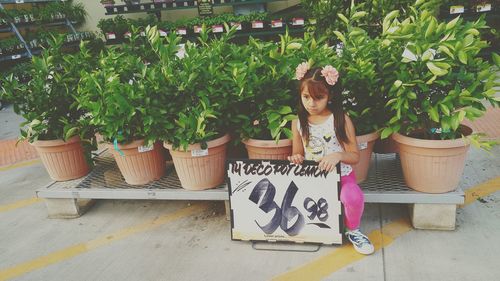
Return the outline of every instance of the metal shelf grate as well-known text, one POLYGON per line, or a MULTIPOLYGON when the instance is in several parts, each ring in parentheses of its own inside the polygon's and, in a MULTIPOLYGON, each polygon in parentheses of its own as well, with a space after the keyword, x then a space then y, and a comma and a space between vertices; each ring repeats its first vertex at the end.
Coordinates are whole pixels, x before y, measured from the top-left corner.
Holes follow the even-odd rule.
MULTIPOLYGON (((54 182, 43 188, 37 190, 37 196, 43 198, 77 198, 100 199, 152 199, 185 200, 228 200, 228 193, 225 185, 213 189, 201 191, 191 191, 182 188, 172 163, 168 161, 166 175, 159 180, 142 186, 129 185, 125 182, 112 156, 108 151, 104 151, 96 159, 96 165, 90 174, 83 178, 64 182, 54 182)), ((414 191, 408 188, 404 183, 398 157, 394 154, 383 155, 379 154, 374 154, 367 180, 360 185, 364 191, 366 203, 422 203, 445 204, 460 204, 464 202, 464 191, 458 190, 444 194, 428 194, 414 191)))

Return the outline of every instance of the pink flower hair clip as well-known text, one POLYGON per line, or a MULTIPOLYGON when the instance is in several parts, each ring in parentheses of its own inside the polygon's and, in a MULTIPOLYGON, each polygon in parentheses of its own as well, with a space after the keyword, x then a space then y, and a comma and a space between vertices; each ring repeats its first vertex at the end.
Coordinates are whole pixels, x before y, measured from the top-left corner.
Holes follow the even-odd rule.
POLYGON ((330 65, 326 65, 321 71, 322 76, 325 77, 326 82, 330 85, 332 86, 336 84, 338 80, 339 76, 339 71, 338 73, 337 69, 330 65))
POLYGON ((310 68, 308 62, 303 62, 296 67, 296 71, 295 75, 297 80, 301 80, 305 75, 310 68))

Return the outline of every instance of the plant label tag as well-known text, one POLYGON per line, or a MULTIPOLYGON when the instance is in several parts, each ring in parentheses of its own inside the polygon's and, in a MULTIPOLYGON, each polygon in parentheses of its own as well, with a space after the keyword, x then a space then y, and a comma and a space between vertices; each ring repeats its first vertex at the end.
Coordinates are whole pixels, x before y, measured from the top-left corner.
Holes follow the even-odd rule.
POLYGON ((317 20, 313 18, 311 18, 310 20, 309 18, 309 22, 311 25, 315 25, 317 22, 317 20))
POLYGON ((263 28, 263 22, 261 21, 253 21, 252 24, 252 28, 259 29, 263 28))
POLYGON ((21 55, 19 54, 15 55, 12 55, 12 60, 15 60, 21 58, 21 55))
POLYGON ((212 29, 214 33, 219 33, 223 32, 223 27, 220 25, 216 25, 212 26, 212 29))
POLYGON ((296 26, 303 25, 304 25, 304 19, 302 18, 293 18, 292 21, 292 25, 296 26))
POLYGON ((362 142, 364 143, 359 143, 358 145, 358 149, 361 150, 363 150, 367 148, 367 142, 362 142))
POLYGON ((458 6, 451 6, 450 9, 450 14, 457 14, 464 13, 464 6, 456 5, 458 6))
POLYGON ((180 35, 185 35, 187 34, 187 30, 184 28, 181 28, 177 29, 177 34, 180 35))
POLYGON ((139 146, 138 149, 139 153, 148 152, 148 151, 152 151, 154 147, 155 146, 151 145, 149 146, 139 146))
POLYGON ((485 3, 487 4, 477 5, 476 8, 476 12, 482 12, 491 11, 491 4, 489 3, 485 3))
POLYGON ((146 33, 143 31, 141 31, 140 34, 143 38, 144 37, 146 36, 146 33))
POLYGON ((272 20, 271 23, 272 28, 278 28, 283 27, 283 23, 282 20, 272 20))
POLYGON ((124 35, 125 38, 130 38, 132 34, 130 33, 132 32, 127 31, 124 35))
POLYGON ((159 30, 160 36, 162 37, 166 37, 167 36, 167 32, 163 30, 159 30))
POLYGON ((145 10, 145 6, 143 5, 141 5, 140 8, 140 10, 145 10))
POLYGON ((194 26, 194 33, 200 33, 202 28, 200 27, 202 26, 194 26))
POLYGON ((116 35, 113 33, 106 33, 106 38, 109 40, 116 39, 116 35))
POLYGON ((208 154, 208 149, 195 149, 197 150, 192 150, 191 153, 192 157, 198 157, 207 156, 208 154))
POLYGON ((242 30, 242 26, 241 23, 237 23, 233 22, 231 23, 231 27, 232 27, 236 26, 236 30, 242 30))

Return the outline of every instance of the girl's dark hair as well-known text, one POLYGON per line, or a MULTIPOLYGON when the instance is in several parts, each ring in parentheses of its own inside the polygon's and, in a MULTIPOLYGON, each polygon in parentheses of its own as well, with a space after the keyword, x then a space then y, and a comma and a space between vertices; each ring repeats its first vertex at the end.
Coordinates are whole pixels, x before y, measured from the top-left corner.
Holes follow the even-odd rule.
POLYGON ((306 88, 313 99, 319 99, 328 94, 328 101, 332 101, 327 104, 327 108, 334 114, 334 127, 336 136, 343 148, 344 144, 349 142, 345 128, 345 117, 343 107, 343 99, 340 85, 337 83, 333 86, 329 85, 321 74, 322 69, 318 67, 308 70, 304 77, 300 80, 299 89, 299 105, 298 112, 302 135, 306 145, 308 144, 310 133, 308 119, 309 114, 303 104, 301 99, 302 91, 306 88))

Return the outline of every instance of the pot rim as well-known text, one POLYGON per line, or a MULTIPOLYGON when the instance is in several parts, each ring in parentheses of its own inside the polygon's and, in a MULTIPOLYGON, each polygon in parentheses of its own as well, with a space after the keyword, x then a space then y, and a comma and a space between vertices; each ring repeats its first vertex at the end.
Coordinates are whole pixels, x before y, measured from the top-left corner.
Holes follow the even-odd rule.
MULTIPOLYGON (((131 142, 124 144, 117 143, 119 149, 134 149, 140 146, 144 145, 144 139, 138 139, 140 140, 135 140, 131 142)), ((114 144, 109 142, 107 142, 107 144, 110 148, 114 149, 114 144)))
MULTIPOLYGON (((223 135, 223 136, 213 140, 207 142, 207 149, 210 148, 217 147, 225 144, 229 142, 231 139, 229 134, 228 134, 223 135)), ((172 147, 173 145, 169 143, 165 142, 164 141, 163 146, 169 150, 179 151, 182 152, 186 152, 194 150, 200 150, 201 148, 201 144, 199 143, 188 145, 187 149, 185 151, 181 148, 173 149, 172 147)))
POLYGON ((358 143, 361 142, 369 142, 374 141, 380 137, 380 130, 378 130, 367 134, 361 135, 357 135, 356 138, 358 143))
POLYGON ((291 146, 292 144, 292 140, 290 139, 285 139, 279 140, 276 144, 276 140, 265 140, 249 138, 250 139, 242 140, 242 142, 246 145, 255 147, 270 148, 275 148, 291 146))
MULTIPOLYGON (((396 142, 400 144, 413 146, 427 148, 440 148, 438 149, 447 148, 464 147, 470 145, 470 140, 462 138, 458 138, 453 140, 428 140, 415 138, 403 135, 396 132, 391 136, 396 142)), ((473 132, 472 128, 462 124, 460 126, 464 132, 464 135, 467 136, 471 135, 473 132)))
POLYGON ((31 143, 29 143, 33 146, 38 147, 51 147, 67 145, 81 141, 79 136, 78 135, 72 137, 66 141, 62 140, 64 139, 46 140, 38 140, 31 143))

